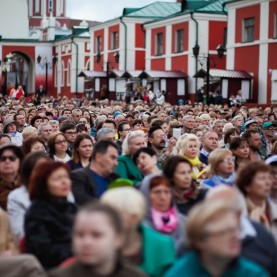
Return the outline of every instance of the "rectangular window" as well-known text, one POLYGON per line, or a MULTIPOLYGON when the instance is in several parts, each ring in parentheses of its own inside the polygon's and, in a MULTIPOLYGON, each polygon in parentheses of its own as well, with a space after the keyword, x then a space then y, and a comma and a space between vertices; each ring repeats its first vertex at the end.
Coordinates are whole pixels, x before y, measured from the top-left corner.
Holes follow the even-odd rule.
POLYGON ((176 53, 183 52, 184 50, 184 30, 182 29, 178 30, 176 32, 176 42, 175 51, 176 53))
POLYGON ((163 53, 163 33, 158 33, 156 36, 156 55, 162 55, 163 53))
POLYGON ((112 35, 112 42, 111 49, 117 49, 119 45, 118 40, 118 32, 113 32, 112 35))
POLYGON ((97 36, 96 39, 96 43, 95 47, 96 53, 101 52, 102 46, 102 37, 101 36, 97 36))
POLYGON ((250 18, 244 19, 244 27, 243 38, 243 42, 250 42, 254 41, 254 32, 255 22, 255 18, 254 17, 250 18))

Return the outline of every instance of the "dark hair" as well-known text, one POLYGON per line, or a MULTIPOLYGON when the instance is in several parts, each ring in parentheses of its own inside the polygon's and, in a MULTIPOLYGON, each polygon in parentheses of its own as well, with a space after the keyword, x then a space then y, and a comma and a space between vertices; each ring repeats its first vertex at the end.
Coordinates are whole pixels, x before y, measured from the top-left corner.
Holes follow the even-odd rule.
POLYGON ((29 137, 24 141, 22 146, 22 150, 25 155, 31 152, 31 148, 34 144, 38 142, 42 144, 44 147, 45 149, 45 145, 44 142, 40 137, 36 136, 32 136, 30 137, 29 137))
POLYGON ((11 150, 14 154, 15 155, 20 159, 20 163, 22 162, 23 158, 23 154, 21 148, 20 148, 14 144, 12 143, 5 143, 0 146, 0 157, 1 157, 3 153, 7 150, 11 150))
POLYGON ((84 123, 78 123, 76 126, 76 131, 77 133, 81 133, 83 131, 87 132, 88 130, 88 129, 84 123))
POLYGON ((48 111, 46 111, 45 115, 47 116, 45 117, 52 116, 53 118, 54 114, 52 112, 48 111))
POLYGON ((54 155, 55 153, 55 141, 57 137, 58 136, 60 135, 64 137, 65 141, 66 139, 66 138, 64 134, 65 133, 58 132, 56 133, 51 134, 48 140, 48 151, 50 155, 54 155))
POLYGON ((27 187, 28 187, 29 181, 32 171, 38 160, 42 158, 46 159, 50 159, 49 158, 46 153, 40 151, 36 151, 28 154, 24 158, 20 171, 20 177, 21 183, 27 187))
POLYGON ((153 121, 151 125, 151 129, 153 127, 159 126, 157 127, 160 127, 165 123, 167 122, 164 120, 157 119, 153 121))
POLYGON ((230 143, 231 141, 230 137, 235 133, 239 134, 238 135, 240 134, 238 130, 235 128, 231 128, 227 130, 224 136, 224 144, 230 143))
POLYGON ((157 130, 164 130, 159 126, 154 126, 150 128, 148 132, 148 137, 152 137, 151 138, 153 137, 153 133, 157 130))
POLYGON ((114 129, 116 129, 116 125, 115 121, 110 119, 106 119, 103 123, 103 124, 106 123, 110 123, 114 125, 114 129))
POLYGON ((119 123, 117 127, 118 138, 120 138, 120 132, 123 131, 123 126, 125 125, 129 125, 129 122, 124 120, 120 122, 119 123))
POLYGON ((94 148, 93 150, 91 159, 94 160, 95 160, 96 156, 98 153, 102 154, 106 154, 108 147, 112 147, 118 150, 118 146, 114 142, 106 140, 101 140, 96 143, 95 142, 94 148))
POLYGON ((64 133, 68 130, 75 129, 75 123, 73 121, 67 120, 65 121, 64 121, 60 129, 60 132, 64 133))
POLYGON ((153 177, 150 181, 149 190, 150 190, 160 185, 165 185, 163 186, 171 187, 171 185, 169 181, 166 177, 162 176, 157 176, 153 177))
POLYGON ((256 130, 246 130, 242 135, 243 139, 244 137, 248 142, 249 140, 253 134, 260 133, 256 130))
POLYGON ((192 170, 192 165, 188 160, 181 156, 174 156, 172 157, 171 157, 167 160, 163 169, 163 172, 165 176, 166 177, 170 180, 172 184, 174 183, 173 180, 174 174, 178 165, 181 163, 184 163, 190 166, 192 170))
POLYGON ((3 137, 9 138, 9 139, 11 143, 11 137, 7 134, 0 134, 0 139, 5 138, 3 137))
POLYGON ((34 127, 35 121, 39 119, 42 119, 43 121, 43 117, 41 116, 35 115, 37 116, 34 116, 31 120, 30 125, 34 127))
POLYGON ((64 108, 61 113, 61 115, 64 115, 65 110, 66 111, 70 111, 71 113, 70 109, 66 108, 64 108))
POLYGON ((141 119, 136 119, 132 121, 131 126, 133 127, 137 124, 141 124, 143 127, 144 125, 141 119))
POLYGON ((48 189, 48 180, 51 174, 57 170, 61 168, 65 169, 70 176, 70 170, 67 164, 66 164, 62 162, 58 162, 51 160, 42 163, 37 166, 36 169, 31 175, 29 182, 29 190, 30 198, 31 200, 36 199, 44 199, 49 197, 50 195, 48 189))
POLYGON ((246 139, 242 137, 238 137, 234 138, 231 142, 229 146, 229 149, 232 151, 238 149, 243 142, 244 142, 248 143, 246 139))
POLYGON ((76 163, 78 163, 80 161, 80 157, 78 152, 77 150, 79 147, 81 142, 86 139, 90 140, 92 143, 93 145, 93 141, 91 137, 87 134, 82 133, 84 134, 79 134, 77 135, 75 140, 74 143, 73 147, 72 160, 76 163))
POLYGON ((84 213, 92 214, 95 213, 101 213, 107 216, 110 222, 113 229, 114 229, 115 233, 121 235, 123 232, 123 227, 122 220, 120 215, 115 209, 110 206, 109 205, 96 202, 92 202, 85 205, 80 209, 75 219, 75 221, 79 214, 84 213))
POLYGON ((263 162, 264 161, 253 161, 255 162, 250 162, 243 166, 239 169, 236 182, 237 186, 242 193, 246 196, 247 194, 246 188, 250 186, 252 184, 253 180, 258 172, 267 172, 271 173, 271 167, 263 162))
POLYGON ((139 156, 141 153, 145 153, 152 157, 157 155, 155 151, 151 148, 147 147, 143 147, 143 148, 138 149, 133 156, 133 160, 135 164, 137 164, 137 160, 139 156))

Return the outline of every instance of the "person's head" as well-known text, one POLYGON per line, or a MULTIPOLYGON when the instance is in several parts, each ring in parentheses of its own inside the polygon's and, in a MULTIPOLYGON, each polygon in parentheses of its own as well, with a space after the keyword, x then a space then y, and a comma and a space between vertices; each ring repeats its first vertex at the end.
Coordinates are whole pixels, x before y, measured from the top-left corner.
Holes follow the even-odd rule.
POLYGON ((127 135, 131 130, 130 124, 126 121, 123 121, 119 122, 119 123, 117 127, 118 136, 121 141, 125 141, 124 140, 127 135))
POLYGON ((80 134, 84 133, 87 134, 88 134, 88 129, 86 125, 87 124, 82 123, 78 123, 77 125, 76 123, 76 131, 77 135, 80 134))
POLYGON ((122 145, 122 151, 123 155, 126 155, 133 156, 137 150, 141 148, 146 146, 145 132, 144 134, 144 132, 140 130, 135 130, 137 131, 132 131, 129 133, 127 135, 122 145))
POLYGON ((73 109, 72 112, 72 119, 75 123, 76 124, 78 123, 80 118, 82 115, 82 111, 79 109, 73 109))
POLYGON ((223 148, 218 148, 211 152, 211 153, 208 158, 209 170, 208 170, 211 176, 216 175, 218 175, 225 178, 229 176, 234 172, 235 166, 234 162, 234 158, 231 151, 229 149, 223 148))
POLYGON ((81 208, 75 218, 73 230, 73 234, 72 243, 74 256, 78 262, 87 266, 94 267, 104 266, 111 261, 116 261, 121 248, 122 248, 123 238, 123 224, 119 213, 109 205, 97 203, 90 203, 81 208))
POLYGON ((231 128, 227 130, 224 136, 224 144, 230 144, 233 139, 237 137, 239 137, 239 132, 237 128, 231 128))
POLYGON ((256 120, 251 119, 251 120, 246 121, 245 124, 245 128, 248 132, 248 130, 253 130, 257 131, 259 127, 259 126, 256 120))
POLYGON ((30 125, 36 128, 38 128, 38 127, 42 122, 43 124, 43 117, 38 115, 34 116, 31 120, 30 125))
POLYGON ((115 132, 116 128, 116 124, 114 120, 110 119, 106 119, 103 124, 102 127, 103 128, 110 128, 114 130, 115 132))
POLYGON ((237 186, 242 193, 247 197, 251 199, 265 200, 269 195, 271 191, 273 178, 272 180, 271 170, 270 166, 266 164, 262 161, 257 161, 255 162, 250 162, 246 165, 240 168, 238 172, 237 181, 237 186))
POLYGON ((182 120, 183 125, 184 129, 189 130, 189 131, 193 129, 195 126, 195 121, 194 116, 190 115, 185 115, 182 120))
POLYGON ((44 152, 46 151, 44 142, 40 137, 36 136, 31 136, 23 142, 22 151, 23 149, 24 154, 27 154, 31 152, 35 152, 39 151, 40 152, 44 152))
POLYGON ((254 150, 252 151, 257 151, 261 149, 262 145, 262 143, 260 135, 258 131, 256 130, 248 130, 243 133, 242 137, 246 139, 249 145, 250 149, 254 150))
POLYGON ((171 182, 172 186, 180 190, 186 190, 190 188, 194 185, 194 183, 192 175, 192 166, 190 162, 188 160, 181 156, 171 156, 167 161, 163 169, 163 172, 166 178, 171 182))
POLYGON ((186 157, 190 159, 194 159, 195 158, 199 155, 200 147, 200 142, 196 135, 192 134, 188 134, 177 143, 181 144, 179 146, 180 151, 179 152, 180 155, 184 155, 186 157))
POLYGON ((133 120, 131 124, 133 132, 134 131, 139 130, 144 127, 142 120, 138 119, 134 119, 136 120, 133 120))
POLYGON ((163 150, 166 144, 166 135, 164 131, 161 127, 157 126, 152 126, 148 132, 148 141, 151 147, 157 150, 163 150))
POLYGON ((232 151, 233 155, 239 159, 245 159, 249 158, 249 155, 250 151, 248 143, 246 139, 242 137, 237 137, 233 139, 230 144, 230 148, 228 148, 232 151))
POLYGON ((199 116, 201 121, 202 126, 203 125, 210 126, 211 122, 211 118, 209 114, 204 113, 199 116))
POLYGON ((26 123, 26 116, 25 114, 21 114, 17 113, 14 117, 14 120, 17 126, 22 127, 24 127, 26 123))
POLYGON ((82 157, 83 158, 86 159, 90 159, 92 154, 93 146, 93 142, 91 137, 87 134, 78 134, 74 143, 73 147, 72 160, 76 163, 80 162, 82 157))
POLYGON ((7 143, 11 143, 11 137, 7 134, 0 134, 0 146, 3 144, 7 143))
POLYGON ((275 127, 273 123, 274 122, 268 122, 270 121, 266 122, 262 125, 262 129, 265 137, 267 137, 265 138, 269 140, 272 139, 274 136, 275 131, 275 127))
POLYGON ((20 171, 20 177, 21 183, 27 187, 28 187, 31 174, 36 170, 36 166, 40 163, 49 160, 49 158, 45 152, 41 152, 37 151, 38 152, 33 152, 28 154, 24 157, 20 171))
POLYGON ((104 127, 106 128, 102 128, 98 130, 97 135, 97 141, 104 140, 108 140, 113 141, 117 140, 115 138, 115 130, 112 128, 104 127))
POLYGON ((75 124, 71 121, 64 121, 60 129, 60 133, 61 131, 65 136, 68 143, 74 143, 74 142, 76 138, 77 132, 76 133, 76 128, 75 124))
POLYGON ((194 250, 200 252, 200 255, 208 255, 217 258, 229 260, 232 260, 240 254, 241 244, 239 234, 239 219, 237 210, 220 199, 211 203, 207 201, 192 208, 188 216, 186 223, 187 238, 189 246, 194 250))
POLYGON ((61 198, 67 198, 67 197, 71 190, 71 186, 70 171, 69 167, 64 163, 51 160, 47 160, 38 164, 35 171, 31 175, 29 182, 29 186, 28 187, 31 200, 38 199, 46 199, 50 197, 61 198))
POLYGON ((66 137, 63 133, 57 132, 58 133, 53 133, 49 138, 48 142, 49 154, 51 155, 55 155, 56 152, 65 153, 66 153, 68 147, 68 143, 66 137))
POLYGON ((49 120, 49 122, 47 122, 51 125, 52 131, 52 133, 60 131, 59 130, 59 121, 57 120, 49 120))
POLYGON ((133 159, 135 163, 140 171, 144 176, 154 172, 153 171, 157 168, 157 157, 156 152, 152 149, 147 147, 143 147, 136 151, 134 155, 133 154, 133 159))
POLYGON ((110 174, 114 173, 114 171, 118 163, 117 158, 118 160, 118 147, 114 142, 107 140, 101 140, 94 144, 91 159, 94 166, 97 166, 98 172, 97 172, 100 176, 104 177, 108 177, 110 174))
POLYGON ((211 126, 212 130, 216 132, 220 138, 224 135, 223 134, 224 121, 220 119, 216 119, 215 122, 214 120, 211 126))
POLYGON ((20 168, 21 163, 23 159, 23 155, 21 149, 14 144, 12 143, 7 143, 0 146, 0 176, 11 176, 15 177, 18 175, 20 168))
POLYGON ((15 133, 16 131, 16 125, 15 121, 11 118, 9 118, 5 120, 3 126, 3 132, 6 133, 15 133))
POLYGON ((277 190, 277 155, 273 155, 267 159, 265 160, 266 164, 270 165, 272 172, 271 170, 272 178, 272 192, 276 192, 277 190))
POLYGON ((168 211, 171 207, 172 203, 172 194, 171 185, 168 179, 162 176, 156 176, 152 178, 151 178, 149 186, 149 195, 151 208, 152 208, 160 212, 164 212, 168 211))
POLYGON ((239 115, 235 116, 232 120, 232 122, 234 126, 235 127, 240 130, 241 126, 242 127, 244 120, 243 116, 242 115, 239 115))
POLYGON ((122 188, 117 188, 109 190, 104 193, 101 198, 101 202, 110 206, 117 210, 120 214, 122 218, 123 222, 124 230, 132 230, 136 229, 139 223, 143 220, 146 210, 146 205, 144 197, 141 192, 136 189, 132 187, 120 187, 122 188))
POLYGON ((41 123, 38 127, 38 133, 40 137, 45 143, 47 142, 49 138, 52 133, 52 126, 48 123, 41 123))
POLYGON ((203 134, 202 140, 201 142, 202 146, 206 151, 210 153, 211 152, 217 148, 218 148, 218 134, 216 132, 212 131, 207 131, 207 132, 203 134))

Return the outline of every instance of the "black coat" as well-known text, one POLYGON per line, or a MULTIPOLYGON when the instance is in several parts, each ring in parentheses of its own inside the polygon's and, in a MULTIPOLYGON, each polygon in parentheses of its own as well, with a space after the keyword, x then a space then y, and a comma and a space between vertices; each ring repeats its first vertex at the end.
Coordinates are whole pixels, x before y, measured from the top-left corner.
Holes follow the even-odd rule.
POLYGON ((25 235, 26 251, 36 256, 46 270, 57 266, 66 259, 72 256, 71 247, 71 240, 73 220, 77 210, 76 206, 64 199, 47 198, 49 199, 40 199, 34 200, 26 214, 25 219, 25 235))
MULTIPOLYGON (((72 171, 71 177, 72 181, 72 190, 76 204, 79 205, 83 205, 88 202, 96 199, 96 188, 97 184, 94 178, 93 178, 91 169, 88 167, 84 168, 77 169, 72 171)), ((109 178, 110 182, 114 181, 119 176, 116 174, 111 174, 109 178)))

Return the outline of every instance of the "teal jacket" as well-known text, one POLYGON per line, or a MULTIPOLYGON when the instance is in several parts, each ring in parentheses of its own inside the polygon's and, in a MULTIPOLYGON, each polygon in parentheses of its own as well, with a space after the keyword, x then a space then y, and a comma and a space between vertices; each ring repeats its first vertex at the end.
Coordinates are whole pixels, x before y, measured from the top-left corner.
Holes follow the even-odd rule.
POLYGON ((138 169, 137 167, 130 156, 128 155, 121 155, 123 156, 119 156, 118 161, 118 166, 117 166, 115 171, 120 177, 121 178, 125 178, 131 180, 134 184, 135 185, 141 182, 143 178, 142 174, 141 173, 138 169))
MULTIPOLYGON (((179 276, 186 277, 212 277, 209 273, 204 267, 198 257, 197 252, 190 252, 178 260, 175 264, 163 277, 175 277, 179 276)), ((269 274, 263 269, 259 266, 252 262, 244 258, 239 258, 236 263, 225 271, 221 277, 242 277, 246 276, 257 277, 269 277, 269 274)))
POLYGON ((143 261, 140 265, 140 267, 148 276, 153 277, 162 277, 167 270, 174 264, 176 260, 175 253, 174 243, 171 237, 161 234, 141 224, 140 230, 142 234, 143 242, 143 261))

